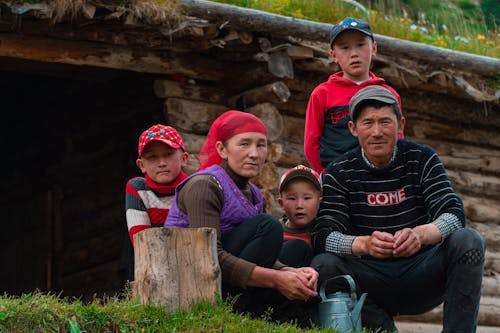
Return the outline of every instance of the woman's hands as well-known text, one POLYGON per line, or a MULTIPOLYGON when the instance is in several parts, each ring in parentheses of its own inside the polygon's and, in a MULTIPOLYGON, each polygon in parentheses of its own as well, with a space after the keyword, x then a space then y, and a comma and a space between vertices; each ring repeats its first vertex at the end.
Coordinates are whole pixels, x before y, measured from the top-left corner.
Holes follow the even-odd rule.
POLYGON ((284 296, 291 300, 296 300, 307 301, 309 298, 317 296, 317 281, 319 275, 317 271, 310 267, 294 268, 286 267, 281 270, 277 271, 278 275, 276 281, 276 289, 280 291, 284 296))
POLYGON ((276 289, 288 299, 291 300, 295 300, 308 301, 311 297, 315 297, 319 294, 316 292, 319 273, 311 267, 303 267, 299 268, 285 267, 280 270, 278 270, 257 266, 253 270, 247 285, 261 287, 272 288, 276 289))

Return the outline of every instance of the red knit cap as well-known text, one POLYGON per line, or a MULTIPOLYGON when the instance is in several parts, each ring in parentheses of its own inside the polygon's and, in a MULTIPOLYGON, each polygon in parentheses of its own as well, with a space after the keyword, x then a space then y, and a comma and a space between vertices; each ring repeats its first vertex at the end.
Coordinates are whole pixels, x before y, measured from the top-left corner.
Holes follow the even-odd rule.
POLYGON ((200 163, 200 166, 198 170, 202 170, 212 165, 222 163, 222 159, 218 153, 216 147, 216 143, 219 141, 224 142, 238 134, 252 132, 261 133, 267 137, 267 131, 265 126, 259 118, 249 113, 234 110, 230 110, 221 115, 212 123, 205 142, 203 145, 197 158, 200 163))

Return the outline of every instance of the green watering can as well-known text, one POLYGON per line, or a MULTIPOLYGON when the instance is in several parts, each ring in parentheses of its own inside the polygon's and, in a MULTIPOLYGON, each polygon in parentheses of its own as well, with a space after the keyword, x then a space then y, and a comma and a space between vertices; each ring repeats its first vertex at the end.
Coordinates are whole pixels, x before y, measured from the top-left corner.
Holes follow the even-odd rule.
POLYGON ((361 310, 367 294, 363 293, 359 299, 357 299, 356 288, 355 282, 350 275, 342 275, 327 280, 323 282, 320 288, 320 294, 322 301, 319 305, 319 314, 320 326, 323 328, 334 328, 341 332, 360 332, 362 328, 361 321, 361 310), (348 283, 350 290, 348 292, 340 290, 329 292, 326 296, 325 291, 325 287, 331 282, 343 279, 345 279, 348 283))

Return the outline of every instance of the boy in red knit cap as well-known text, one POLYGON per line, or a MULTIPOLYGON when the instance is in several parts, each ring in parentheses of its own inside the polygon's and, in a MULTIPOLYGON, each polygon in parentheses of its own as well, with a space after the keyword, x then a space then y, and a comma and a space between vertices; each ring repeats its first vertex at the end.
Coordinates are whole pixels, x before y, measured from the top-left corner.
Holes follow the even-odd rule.
MULTIPOLYGON (((145 176, 129 179, 126 186, 126 198, 125 203, 128 232, 133 246, 135 234, 143 230, 153 227, 162 227, 171 207, 177 185, 188 176, 181 170, 187 165, 188 154, 185 150, 183 141, 177 130, 173 127, 157 124, 144 131, 139 137, 137 165, 145 176)), ((127 275, 133 278, 133 270, 127 275)), ((134 265, 130 260, 129 265, 134 265)))

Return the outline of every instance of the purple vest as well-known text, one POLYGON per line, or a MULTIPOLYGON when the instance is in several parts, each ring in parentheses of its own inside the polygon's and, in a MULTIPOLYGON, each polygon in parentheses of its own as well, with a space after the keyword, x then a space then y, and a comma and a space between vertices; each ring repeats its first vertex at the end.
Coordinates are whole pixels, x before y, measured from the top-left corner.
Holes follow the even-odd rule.
POLYGON ((224 202, 220 218, 220 229, 222 235, 226 234, 245 221, 256 215, 264 212, 264 199, 260 191, 255 185, 250 182, 249 183, 256 204, 254 206, 243 193, 238 188, 234 182, 219 165, 214 165, 206 169, 196 173, 190 176, 177 186, 175 193, 175 198, 164 225, 166 227, 181 227, 185 228, 189 227, 188 215, 179 210, 176 199, 179 192, 187 181, 194 176, 202 174, 210 174, 216 178, 222 190, 224 198, 224 202))

